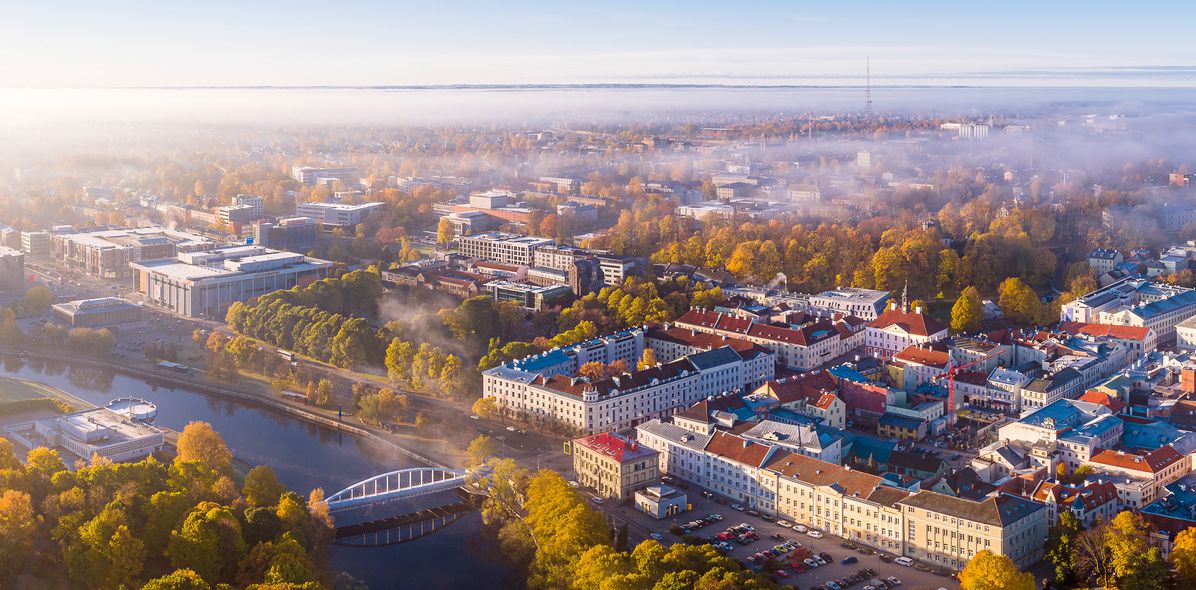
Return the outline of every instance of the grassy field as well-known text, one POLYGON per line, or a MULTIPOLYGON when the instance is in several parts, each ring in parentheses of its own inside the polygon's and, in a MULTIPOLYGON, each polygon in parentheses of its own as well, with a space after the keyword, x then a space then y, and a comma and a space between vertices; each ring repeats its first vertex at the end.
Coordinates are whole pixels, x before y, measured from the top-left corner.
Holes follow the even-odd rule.
POLYGON ((26 381, 0 377, 0 415, 6 415, 33 410, 45 409, 61 412, 75 411, 91 407, 88 403, 56 388, 41 384, 26 381))

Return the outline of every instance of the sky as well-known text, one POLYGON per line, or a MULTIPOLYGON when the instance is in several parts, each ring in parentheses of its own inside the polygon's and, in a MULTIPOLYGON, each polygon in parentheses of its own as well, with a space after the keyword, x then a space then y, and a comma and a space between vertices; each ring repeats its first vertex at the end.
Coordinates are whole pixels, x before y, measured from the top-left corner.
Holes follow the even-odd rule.
POLYGON ((0 0, 5 32, 0 35, 0 88, 515 84, 784 84, 860 85, 868 59, 874 85, 1151 86, 1196 87, 1196 45, 1189 30, 1196 19, 1196 2, 1019 1, 981 2, 901 0, 882 2, 648 0, 556 1, 463 1, 343 0, 338 2, 226 0, 195 2, 62 0, 50 2, 0 0))

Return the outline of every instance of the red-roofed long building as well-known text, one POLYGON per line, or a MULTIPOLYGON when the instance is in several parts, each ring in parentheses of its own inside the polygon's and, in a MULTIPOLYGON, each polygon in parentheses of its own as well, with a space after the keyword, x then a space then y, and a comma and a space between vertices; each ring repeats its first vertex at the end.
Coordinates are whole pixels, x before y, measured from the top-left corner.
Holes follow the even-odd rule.
POLYGON ((674 322, 675 326, 693 331, 738 338, 764 347, 776 353, 778 362, 789 368, 800 371, 816 369, 836 358, 858 349, 864 342, 863 321, 855 317, 825 318, 799 326, 779 325, 756 322, 733 315, 697 309, 691 309, 674 322))

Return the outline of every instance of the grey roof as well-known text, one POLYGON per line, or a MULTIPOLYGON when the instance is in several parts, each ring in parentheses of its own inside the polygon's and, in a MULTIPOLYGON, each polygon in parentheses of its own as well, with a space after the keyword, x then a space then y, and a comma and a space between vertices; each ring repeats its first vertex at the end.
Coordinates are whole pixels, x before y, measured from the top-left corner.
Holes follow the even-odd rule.
POLYGON ((896 503, 903 505, 922 509, 992 526, 1004 526, 1014 523, 1039 510, 1046 509, 1043 504, 1006 494, 979 502, 928 491, 921 491, 896 503))
POLYGON ((697 353, 686 357, 695 368, 699 370, 705 370, 741 361, 741 357, 730 346, 725 346, 708 351, 697 353))
POLYGON ((641 438, 637 433, 645 432, 671 441, 680 446, 699 451, 704 449, 713 436, 687 430, 670 423, 663 422, 659 419, 654 419, 636 426, 637 438, 641 438))

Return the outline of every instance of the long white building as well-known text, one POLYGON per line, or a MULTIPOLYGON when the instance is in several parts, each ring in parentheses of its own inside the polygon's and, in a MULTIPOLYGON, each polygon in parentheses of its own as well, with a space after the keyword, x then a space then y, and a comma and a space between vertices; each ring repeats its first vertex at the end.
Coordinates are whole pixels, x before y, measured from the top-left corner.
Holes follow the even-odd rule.
POLYGON ((235 246, 198 252, 180 253, 174 258, 135 262, 130 265, 134 272, 136 289, 151 303, 183 316, 222 319, 232 303, 300 285, 305 285, 328 276, 334 263, 289 252, 283 252, 258 246, 235 246))
POLYGON ((1087 294, 1062 306, 1060 313, 1060 322, 1074 322, 1095 323, 1119 326, 1138 326, 1153 329, 1159 343, 1168 343, 1176 340, 1176 326, 1196 314, 1196 290, 1160 283, 1144 278, 1127 278, 1087 294))

